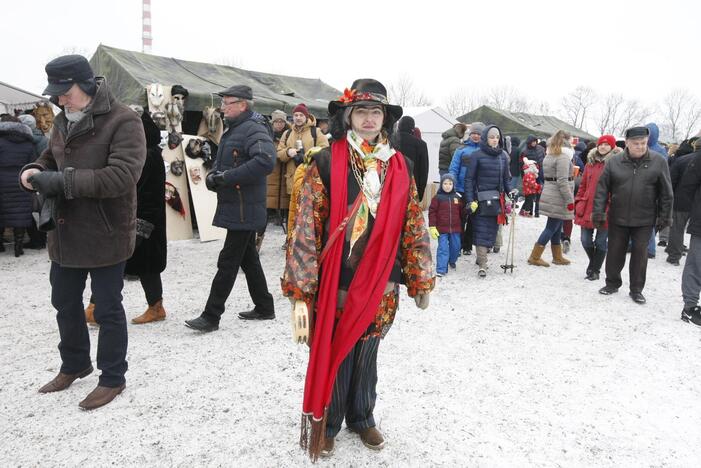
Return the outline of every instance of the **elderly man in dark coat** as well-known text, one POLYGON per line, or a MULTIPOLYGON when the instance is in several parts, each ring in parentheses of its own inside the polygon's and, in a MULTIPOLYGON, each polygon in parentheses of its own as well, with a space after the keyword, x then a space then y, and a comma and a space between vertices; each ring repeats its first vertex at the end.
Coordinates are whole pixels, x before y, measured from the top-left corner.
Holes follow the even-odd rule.
POLYGON ((605 295, 615 294, 622 285, 621 272, 624 265, 628 243, 632 240, 632 248, 629 267, 630 283, 630 296, 637 304, 644 304, 646 300, 642 293, 645 284, 647 263, 647 246, 651 230, 655 227, 659 231, 671 224, 672 214, 673 194, 668 164, 663 156, 649 149, 647 145, 649 129, 642 127, 632 127, 625 132, 626 146, 625 150, 609 159, 598 182, 592 215, 593 224, 599 230, 608 220, 608 253, 606 259, 606 285, 598 291, 605 295), (608 218, 605 210, 610 199, 608 218))
POLYGON ((256 234, 267 222, 266 204, 267 176, 273 171, 276 152, 273 142, 273 133, 265 117, 252 110, 253 93, 250 87, 238 84, 218 93, 222 98, 221 105, 228 127, 221 140, 214 168, 206 177, 206 185, 209 190, 216 192, 218 202, 213 225, 227 229, 227 235, 217 263, 218 270, 213 280, 207 302, 201 316, 185 321, 188 327, 203 332, 210 332, 218 329, 220 319, 240 268, 245 274, 249 292, 254 303, 254 310, 239 313, 239 318, 246 320, 266 320, 275 318, 273 299, 267 288, 267 283, 256 248, 256 234))
POLYGON ((56 199, 55 228, 48 234, 48 248, 51 265, 50 280, 52 288, 51 301, 57 312, 57 319, 61 340, 59 346, 62 362, 59 374, 38 391, 45 393, 65 390, 77 379, 92 373, 89 336, 84 314, 83 299, 86 277, 90 274, 92 292, 95 299, 95 320, 100 326, 96 366, 102 371, 98 385, 79 405, 82 409, 93 409, 109 403, 125 388, 127 337, 126 317, 122 304, 123 275, 126 261, 133 253, 136 234, 136 184, 144 165, 146 150, 143 126, 139 118, 132 110, 116 101, 103 78, 96 78, 86 59, 79 55, 68 55, 52 60, 46 67, 49 85, 43 93, 51 96, 63 110, 55 119, 48 147, 35 162, 23 168, 19 181, 25 188, 56 199))

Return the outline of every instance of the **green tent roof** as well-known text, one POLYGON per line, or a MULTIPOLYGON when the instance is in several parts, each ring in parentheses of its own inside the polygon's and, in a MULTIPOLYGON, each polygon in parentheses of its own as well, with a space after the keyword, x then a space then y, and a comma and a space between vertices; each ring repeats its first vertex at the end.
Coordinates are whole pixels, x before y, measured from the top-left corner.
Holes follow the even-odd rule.
POLYGON ((90 62, 96 75, 105 77, 116 98, 127 104, 147 105, 146 87, 153 83, 159 83, 165 86, 180 84, 189 90, 189 96, 186 101, 186 111, 200 111, 206 106, 214 104, 218 105, 219 97, 211 95, 235 84, 244 84, 252 87, 256 111, 269 115, 275 108, 290 113, 295 106, 303 101, 316 117, 327 118, 327 104, 342 93, 318 79, 296 77, 256 72, 228 66, 189 61, 141 53, 99 45, 90 62))
POLYGON ((539 138, 547 138, 553 135, 557 130, 565 130, 573 136, 589 141, 596 140, 596 137, 565 122, 553 116, 536 115, 524 113, 510 112, 484 105, 472 111, 457 118, 457 120, 464 123, 481 122, 498 126, 504 134, 508 135, 517 136, 524 139, 531 134, 539 138))

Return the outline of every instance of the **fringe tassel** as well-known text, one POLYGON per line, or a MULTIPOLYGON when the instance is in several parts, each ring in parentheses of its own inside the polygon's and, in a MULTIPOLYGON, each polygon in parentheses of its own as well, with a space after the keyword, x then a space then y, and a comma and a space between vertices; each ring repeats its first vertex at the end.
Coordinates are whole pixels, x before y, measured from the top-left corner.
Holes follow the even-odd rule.
POLYGON ((315 420, 312 415, 302 414, 300 438, 300 446, 306 451, 308 451, 311 461, 316 463, 325 444, 326 439, 325 435, 328 412, 328 408, 325 408, 322 420, 315 420))

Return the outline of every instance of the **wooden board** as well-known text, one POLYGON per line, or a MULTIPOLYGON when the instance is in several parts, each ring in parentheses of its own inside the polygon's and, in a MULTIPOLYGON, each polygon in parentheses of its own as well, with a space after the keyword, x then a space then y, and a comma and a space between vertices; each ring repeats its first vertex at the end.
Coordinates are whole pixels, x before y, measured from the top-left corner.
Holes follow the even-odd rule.
MULTIPOLYGON (((168 205, 166 203, 166 225, 167 241, 193 239, 193 234, 190 210, 189 196, 187 180, 185 173, 179 176, 174 176, 169 169, 166 173, 166 181, 174 185, 179 193, 186 213, 184 217, 168 205)), ((170 163, 176 160, 184 160, 185 158, 183 147, 179 146, 175 150, 171 150, 166 146, 161 153, 164 161, 170 163)))
MULTIPOLYGON (((202 167, 202 158, 192 158, 185 156, 186 169, 186 173, 197 221, 199 235, 201 242, 224 239, 227 232, 225 229, 213 226, 212 222, 217 206, 217 194, 206 189, 205 178, 208 171, 202 167), (192 176, 193 169, 199 171, 200 177, 200 181, 193 181, 192 176)), ((188 135, 183 135, 182 152, 191 139, 203 139, 196 136, 188 135)))

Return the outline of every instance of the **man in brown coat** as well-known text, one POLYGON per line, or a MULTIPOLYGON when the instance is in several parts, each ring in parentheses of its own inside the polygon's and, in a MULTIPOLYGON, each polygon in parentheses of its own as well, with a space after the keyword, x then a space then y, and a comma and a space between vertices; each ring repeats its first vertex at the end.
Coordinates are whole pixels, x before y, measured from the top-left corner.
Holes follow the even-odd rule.
POLYGON ((53 60, 46 65, 49 84, 45 91, 63 110, 55 119, 48 147, 34 163, 24 167, 19 176, 23 187, 55 200, 54 227, 48 234, 48 250, 51 261, 50 282, 52 287, 51 302, 56 310, 60 339, 59 347, 62 363, 59 374, 38 391, 44 393, 60 391, 69 387, 74 380, 85 377, 93 371, 90 355, 89 336, 84 314, 83 295, 86 278, 90 274, 92 292, 95 302, 94 318, 100 326, 96 366, 102 371, 98 385, 79 405, 82 409, 93 409, 107 404, 125 388, 127 337, 126 317, 122 304, 123 275, 126 261, 134 252, 136 232, 136 185, 146 158, 146 146, 143 125, 135 113, 114 99, 104 78, 96 78, 86 59, 79 55, 67 55, 53 60))

